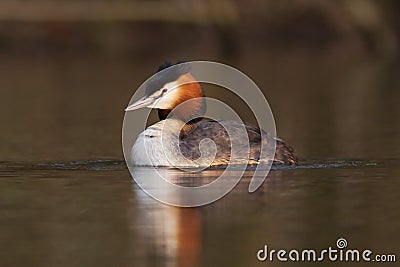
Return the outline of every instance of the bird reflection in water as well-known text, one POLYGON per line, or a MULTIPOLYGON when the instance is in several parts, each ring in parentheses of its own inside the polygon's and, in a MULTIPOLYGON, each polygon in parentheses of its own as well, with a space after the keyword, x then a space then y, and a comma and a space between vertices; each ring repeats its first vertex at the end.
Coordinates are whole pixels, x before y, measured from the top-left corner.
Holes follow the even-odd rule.
POLYGON ((151 261, 157 261, 161 266, 174 267, 199 266, 199 261, 202 249, 202 220, 200 208, 179 208, 160 203, 152 199, 141 190, 137 190, 138 194, 138 200, 140 204, 140 229, 139 234, 151 243, 149 249, 145 251, 146 257, 151 255, 151 261))

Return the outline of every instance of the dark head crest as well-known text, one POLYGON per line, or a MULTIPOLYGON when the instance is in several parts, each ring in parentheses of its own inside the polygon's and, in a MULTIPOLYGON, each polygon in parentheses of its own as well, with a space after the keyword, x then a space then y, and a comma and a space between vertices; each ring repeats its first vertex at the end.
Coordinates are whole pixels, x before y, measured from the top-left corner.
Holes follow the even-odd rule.
POLYGON ((189 64, 181 64, 186 62, 182 61, 178 61, 178 62, 174 64, 169 61, 167 61, 162 64, 159 67, 155 76, 154 76, 147 82, 146 91, 146 95, 149 95, 158 90, 164 85, 169 82, 172 82, 176 80, 182 75, 189 72, 190 68, 189 64), (176 67, 169 69, 168 68, 173 66, 177 66, 176 67), (159 74, 159 72, 164 71, 162 70, 167 70, 163 72, 159 74))
POLYGON ((158 72, 159 72, 169 67, 183 63, 185 63, 185 61, 177 61, 174 65, 173 63, 169 61, 166 61, 160 65, 157 71, 158 72))

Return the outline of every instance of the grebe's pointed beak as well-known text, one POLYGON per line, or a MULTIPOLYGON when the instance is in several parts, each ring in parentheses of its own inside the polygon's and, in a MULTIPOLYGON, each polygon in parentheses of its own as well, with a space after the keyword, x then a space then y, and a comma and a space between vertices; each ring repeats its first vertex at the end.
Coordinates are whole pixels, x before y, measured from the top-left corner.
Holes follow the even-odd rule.
POLYGON ((130 105, 124 110, 127 111, 128 111, 140 109, 142 108, 151 106, 155 101, 156 99, 152 97, 144 97, 142 98, 130 105))

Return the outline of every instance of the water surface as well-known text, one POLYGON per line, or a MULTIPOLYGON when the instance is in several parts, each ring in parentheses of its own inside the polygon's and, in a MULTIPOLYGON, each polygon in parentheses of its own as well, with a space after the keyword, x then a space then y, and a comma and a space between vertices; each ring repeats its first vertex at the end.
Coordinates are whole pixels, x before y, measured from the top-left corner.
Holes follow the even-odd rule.
MULTIPOLYGON (((399 105, 398 64, 364 59, 349 59, 333 51, 316 57, 299 51, 268 53, 260 49, 257 58, 269 58, 261 63, 257 61, 251 48, 245 48, 243 57, 231 63, 250 75, 265 92, 275 116, 279 136, 293 145, 301 159, 301 166, 273 169, 260 189, 250 195, 247 190, 251 174, 247 173, 232 192, 217 202, 200 208, 177 208, 161 204, 148 197, 131 179, 123 161, 120 136, 123 112, 135 88, 150 75, 159 62, 158 58, 137 63, 134 59, 94 58, 32 58, 4 57, 0 63, 0 70, 2 74, 0 108, 0 266, 238 266, 283 265, 278 262, 258 263, 255 253, 266 244, 275 248, 323 248, 334 245, 338 237, 345 237, 352 248, 368 248, 379 253, 393 253, 400 257, 400 211, 399 105)), ((205 183, 219 175, 221 170, 208 170, 192 182, 205 183)), ((180 184, 189 182, 179 170, 167 170, 180 184)))

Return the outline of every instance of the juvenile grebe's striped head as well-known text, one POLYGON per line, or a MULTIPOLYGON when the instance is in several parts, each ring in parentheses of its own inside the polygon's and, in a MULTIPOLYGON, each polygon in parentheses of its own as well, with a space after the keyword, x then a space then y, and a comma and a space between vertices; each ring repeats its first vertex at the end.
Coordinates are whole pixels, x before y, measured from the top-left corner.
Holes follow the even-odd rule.
POLYGON ((149 108, 159 109, 159 115, 160 119, 165 119, 173 109, 174 110, 171 115, 183 120, 188 119, 191 117, 204 115, 205 109, 205 103, 201 97, 205 97, 203 91, 200 85, 190 73, 190 65, 183 63, 178 63, 174 65, 169 62, 166 62, 159 67, 157 74, 150 79, 147 83, 144 97, 127 107, 125 111, 135 110, 146 107, 149 108), (200 98, 196 101, 190 101, 190 105, 181 105, 178 109, 174 109, 185 101, 200 98), (172 68, 168 67, 175 66, 172 68))

